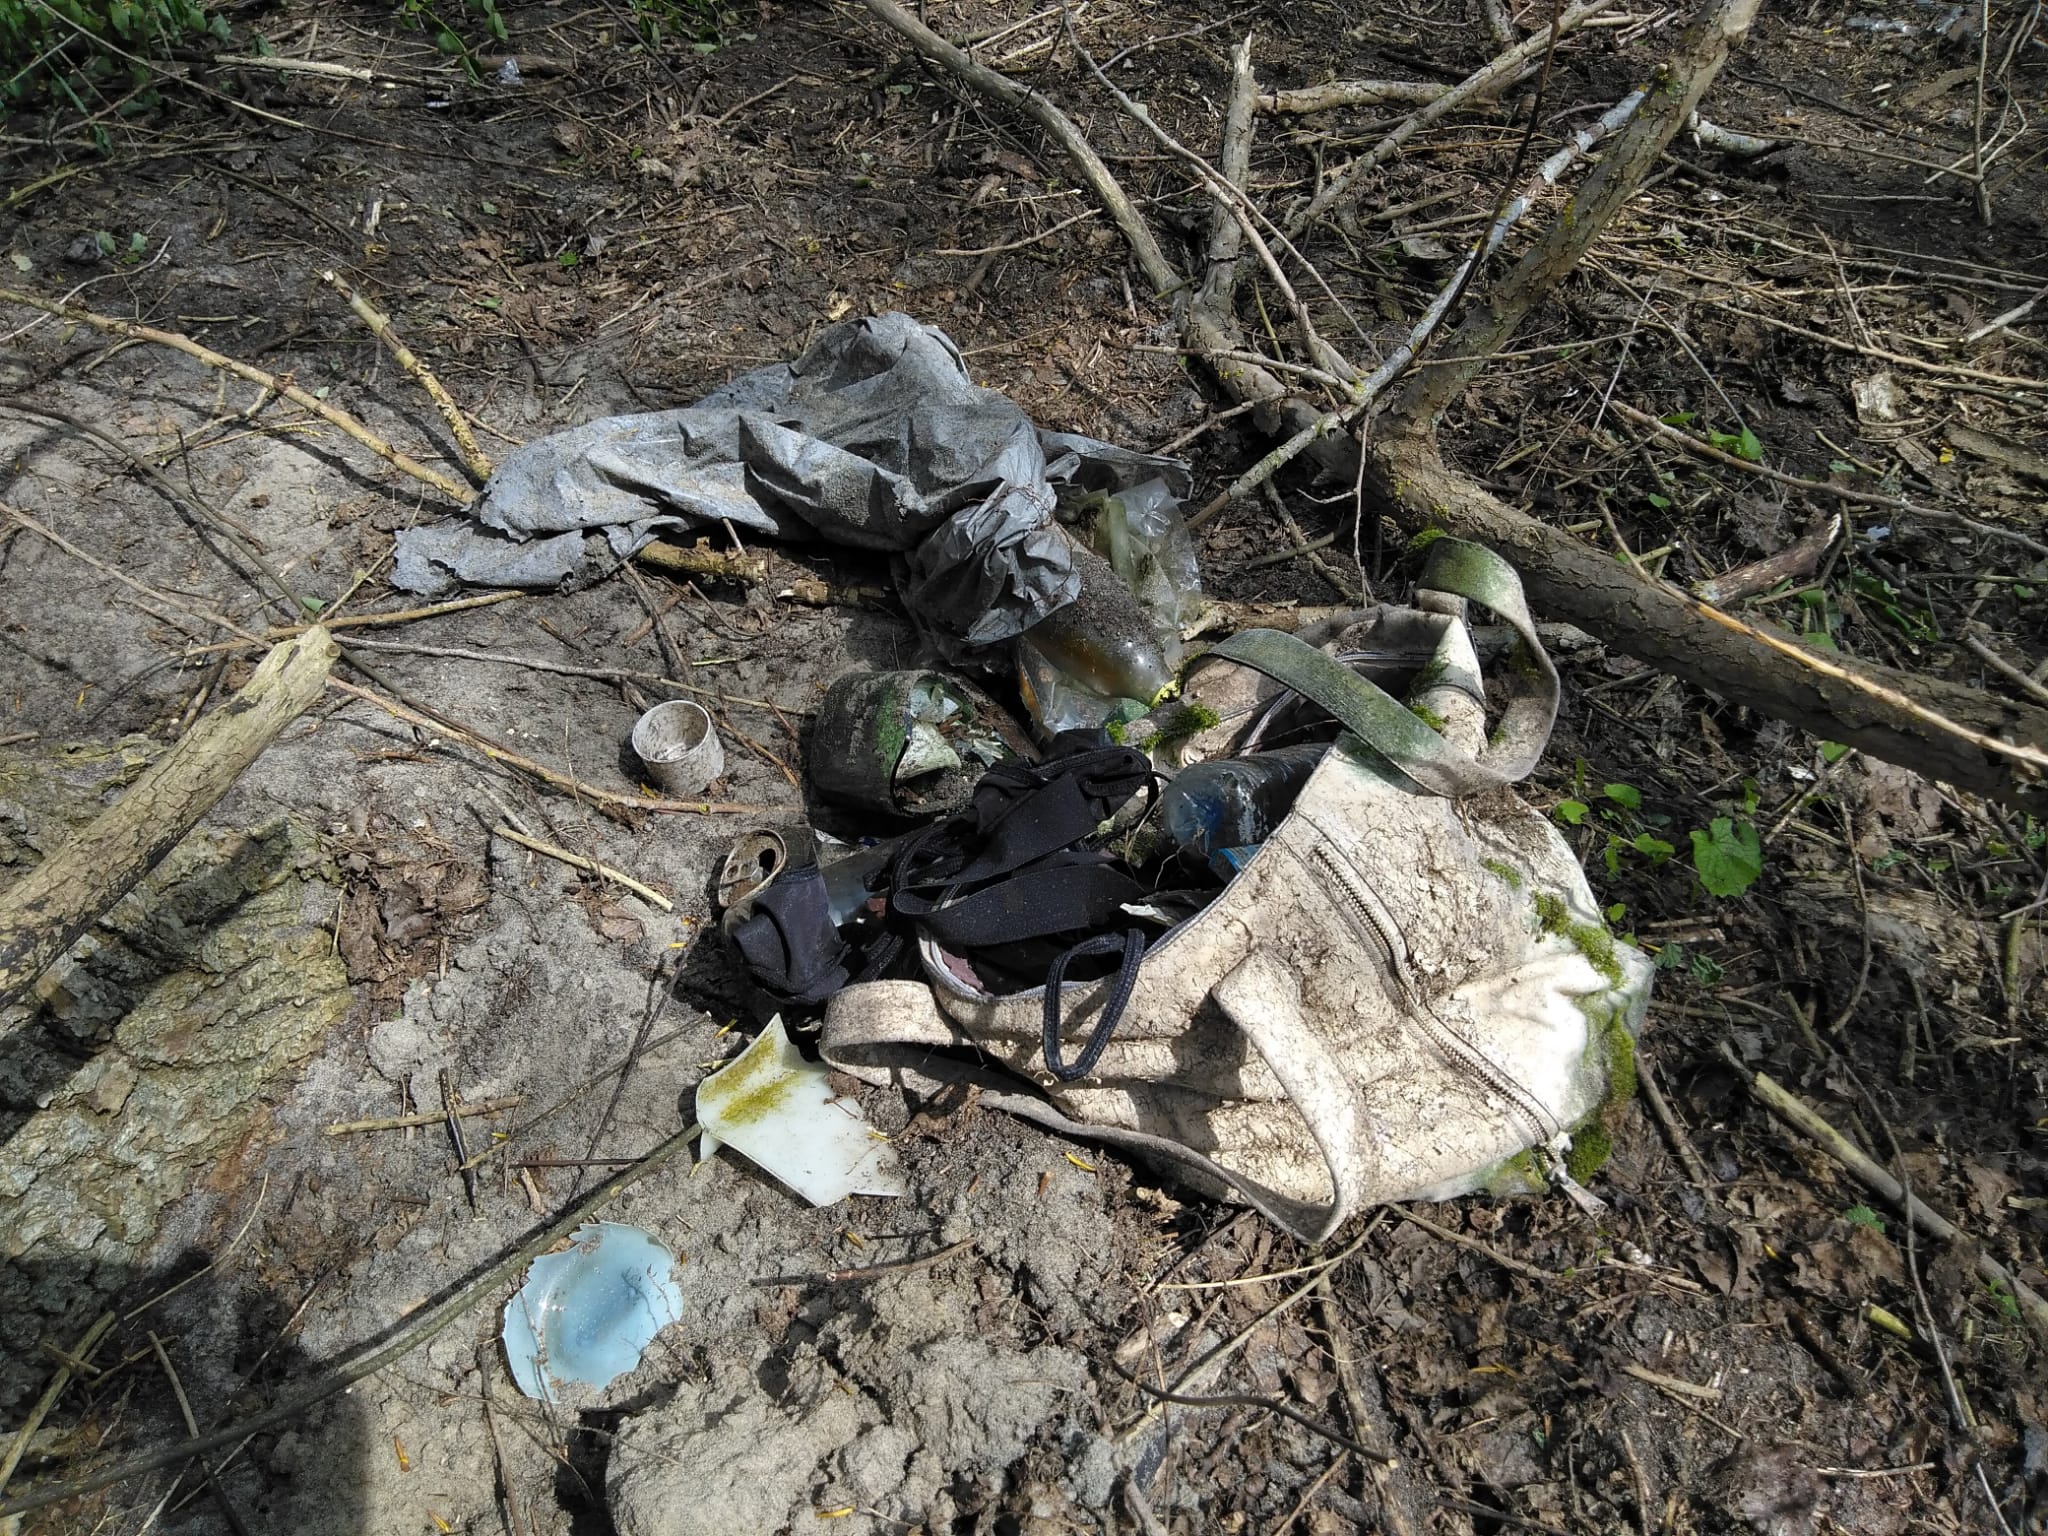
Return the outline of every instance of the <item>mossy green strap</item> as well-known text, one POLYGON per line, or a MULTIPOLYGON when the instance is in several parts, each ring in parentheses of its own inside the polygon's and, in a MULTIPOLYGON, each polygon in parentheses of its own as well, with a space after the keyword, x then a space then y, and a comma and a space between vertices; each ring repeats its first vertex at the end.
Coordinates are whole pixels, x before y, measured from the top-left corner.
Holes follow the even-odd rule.
POLYGON ((1527 775, 1539 760, 1556 716, 1559 679, 1536 635, 1517 574, 1504 560, 1485 547, 1445 537, 1432 542, 1418 589, 1444 592, 1484 604, 1514 629, 1519 641, 1509 658, 1508 703, 1486 749, 1476 757, 1452 745, 1385 690, 1294 635, 1267 629, 1249 629, 1227 639, 1209 653, 1255 669, 1328 710, 1352 735, 1421 788, 1445 796, 1464 795, 1510 783, 1527 775))

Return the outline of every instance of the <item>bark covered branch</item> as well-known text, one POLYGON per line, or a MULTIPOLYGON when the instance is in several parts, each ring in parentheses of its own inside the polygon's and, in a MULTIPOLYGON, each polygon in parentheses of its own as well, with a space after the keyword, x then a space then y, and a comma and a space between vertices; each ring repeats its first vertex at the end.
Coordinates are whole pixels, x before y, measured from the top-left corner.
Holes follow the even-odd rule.
POLYGON ((205 717, 132 785, 118 801, 0 895, 0 1005, 19 994, 181 841, 264 749, 320 695, 338 650, 325 630, 314 628, 273 648, 235 697, 205 717))
MULTIPOLYGON (((1477 302, 1442 348, 1442 362, 1426 364, 1399 386, 1366 438, 1325 430, 1326 412, 1291 392, 1270 369, 1212 361, 1240 348, 1234 319, 1216 302, 1228 288, 1219 282, 1180 315, 1187 351, 1211 361, 1220 384, 1238 401, 1256 403, 1260 430, 1301 442, 1307 460, 1343 482, 1358 477, 1408 530, 1450 533, 1491 545, 1518 566, 1535 606, 1583 628, 1611 646, 1731 701, 1965 789, 2048 813, 2048 710, 1924 676, 1810 652, 1794 641, 1745 624, 1506 504, 1442 460, 1435 438, 1442 413, 1521 323, 1571 272, 1689 118, 1757 13, 1758 0, 1707 0, 1598 168, 1518 264, 1477 302)), ((977 64, 911 19, 894 0, 862 0, 868 9, 969 85, 1028 112, 1066 148, 1082 177, 1123 227, 1147 279, 1162 292, 1177 282, 1170 259, 1070 119, 1043 97, 977 64)), ((1602 0, 1567 10, 1562 30, 1599 10, 1602 0)), ((1333 185, 1317 201, 1325 208, 1342 192, 1333 185)), ((1508 54, 1481 74, 1509 66, 1508 54)))

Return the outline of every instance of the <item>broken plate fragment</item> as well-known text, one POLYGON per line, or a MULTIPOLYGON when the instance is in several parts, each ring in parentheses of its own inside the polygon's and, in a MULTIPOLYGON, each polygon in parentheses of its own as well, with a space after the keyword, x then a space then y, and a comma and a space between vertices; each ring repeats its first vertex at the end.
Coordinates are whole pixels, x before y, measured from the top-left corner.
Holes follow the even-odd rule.
POLYGON ((704 1130, 702 1149, 706 1158, 724 1142, 818 1207, 826 1206, 852 1194, 899 1196, 906 1192, 892 1146, 871 1129, 857 1103, 832 1091, 825 1067, 805 1061, 790 1041, 778 1014, 740 1056, 698 1084, 695 1113, 704 1130))
POLYGON ((642 1229, 618 1223, 591 1222, 576 1229, 570 1249, 534 1260, 523 1288, 506 1305, 501 1335, 516 1384, 528 1396, 554 1402, 557 1388, 576 1382, 600 1389, 637 1366, 646 1347, 660 1329, 681 1317, 681 1296, 672 1276, 674 1257, 642 1229))

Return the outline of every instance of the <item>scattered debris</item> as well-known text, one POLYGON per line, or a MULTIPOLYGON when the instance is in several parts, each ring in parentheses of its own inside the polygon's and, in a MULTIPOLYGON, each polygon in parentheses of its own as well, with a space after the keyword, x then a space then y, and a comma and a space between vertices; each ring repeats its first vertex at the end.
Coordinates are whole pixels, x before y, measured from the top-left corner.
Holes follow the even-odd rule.
POLYGON ((515 1382, 527 1396, 554 1403, 559 1389, 575 1383, 602 1390, 617 1377, 634 1369, 656 1333, 682 1317, 681 1293, 673 1278, 674 1256, 643 1230, 625 1223, 589 1222, 574 1231, 569 1249, 534 1259, 523 1286, 505 1307, 501 1337, 515 1382))
POLYGON ((706 1158, 726 1144, 820 1208, 854 1194, 900 1196, 906 1191, 891 1144, 872 1129, 857 1102, 833 1090, 825 1067, 806 1061, 791 1042, 777 1014, 737 1058, 698 1084, 695 1115, 704 1129, 702 1154, 706 1158))
POLYGON ((724 772, 723 749, 708 712, 696 702, 672 700, 657 705, 645 712, 633 727, 631 744, 653 782, 670 796, 684 798, 701 792, 724 772))

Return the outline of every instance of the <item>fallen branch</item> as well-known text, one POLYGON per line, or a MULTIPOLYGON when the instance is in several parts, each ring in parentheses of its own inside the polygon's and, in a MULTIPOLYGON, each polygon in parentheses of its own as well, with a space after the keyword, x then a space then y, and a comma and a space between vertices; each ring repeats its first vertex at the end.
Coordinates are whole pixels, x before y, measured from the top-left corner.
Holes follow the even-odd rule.
POLYGON ((425 390, 451 431, 465 466, 480 484, 488 480, 493 471, 493 464, 477 443, 463 412, 429 369, 400 338, 388 317, 375 307, 333 269, 323 270, 320 278, 339 293, 380 342, 389 348, 398 364, 425 390))
POLYGON ((1141 271, 1157 294, 1176 288, 1181 282, 1150 229, 1092 146, 1068 117, 1041 94, 979 62, 890 0, 861 0, 868 10, 886 25, 912 42, 920 53, 978 91, 1031 117, 1061 146, 1101 201, 1138 259, 1141 271))
POLYGON ((769 807, 733 802, 689 801, 623 795, 579 781, 489 740, 467 727, 417 711, 373 691, 335 679, 327 679, 327 687, 362 700, 423 731, 445 735, 484 755, 487 759, 517 769, 581 801, 589 801, 615 820, 631 824, 639 814, 660 812, 705 815, 729 814, 772 815, 769 807))
MULTIPOLYGON (((1570 273, 1637 188, 1690 115, 1753 20, 1759 0, 1708 0, 1590 177, 1509 273, 1472 306, 1446 343, 1450 356, 1417 369, 1388 408, 1388 425, 1396 430, 1433 432, 1445 407, 1459 396, 1530 311, 1570 273)), ((1567 13, 1567 19, 1588 9, 1582 5, 1567 13)))
POLYGON ((534 852, 584 870, 617 884, 639 896, 643 900, 665 912, 674 911, 673 902, 667 897, 616 869, 598 861, 528 836, 503 824, 493 827, 493 834, 513 842, 534 852))
POLYGON ((1798 540, 1771 555, 1695 585, 1692 594, 1708 605, 1724 606, 1755 594, 1769 591, 1785 580, 1809 576, 1841 533, 1843 520, 1839 514, 1832 514, 1818 522, 1798 540))
POLYGON ((1962 1233, 1955 1224, 1926 1206, 1917 1196, 1908 1195, 1895 1177, 1840 1133, 1807 1104, 1762 1072, 1751 1073, 1737 1061, 1733 1063, 1759 1101, 1787 1124, 1812 1140, 1860 1181, 1900 1210, 1919 1230, 1946 1242, 1961 1243, 1974 1254, 1974 1268, 1983 1279, 2006 1289, 2042 1342, 2048 1343, 2048 1301, 1962 1233))
MULTIPOLYGON (((1541 190, 1554 184, 1567 169, 1605 137, 1630 122, 1642 106, 1644 92, 1632 92, 1594 122, 1575 133, 1571 140, 1542 163, 1528 188, 1504 203, 1483 241, 1476 244, 1403 343, 1392 351, 1361 387, 1353 422, 1363 421, 1383 393, 1406 371, 1462 296, 1480 264, 1495 252, 1541 190)), ((1499 351, 1507 336, 1505 331, 1482 353, 1461 345, 1471 327, 1467 324, 1454 334, 1450 354, 1433 366, 1455 371, 1452 376, 1468 377, 1499 351)))
MULTIPOLYGON (((442 1124, 447 1117, 445 1112, 403 1115, 329 1124, 322 1128, 323 1134, 333 1136, 396 1129, 402 1129, 442 1124)), ((523 1102, 522 1095, 510 1095, 471 1103, 463 1103, 456 1108, 457 1116, 468 1117, 487 1116, 517 1106, 523 1102)))
POLYGON ((1590 18, 1612 5, 1616 0, 1582 0, 1563 13, 1555 23, 1510 48, 1404 120, 1313 197, 1298 217, 1289 221, 1290 230, 1297 233, 1338 203, 1351 200, 1364 178, 1393 155, 1416 133, 1468 103, 1487 99, 1514 81, 1524 67, 1544 53, 1553 43, 1581 27, 1590 18))
POLYGON ((63 1358, 49 1384, 33 1406, 0 1461, 0 1496, 5 1490, 40 1427, 61 1398, 77 1370, 89 1362, 99 1343, 116 1322, 116 1314, 109 1312, 101 1315, 63 1358))
POLYGON ((1964 789, 2000 798, 2037 814, 2048 810, 2042 775, 2048 764, 2048 711, 1939 679, 1833 656, 1776 636, 1706 606, 1668 585, 1646 579, 1594 547, 1510 507, 1441 461, 1431 441, 1405 435, 1378 446, 1370 471, 1375 488, 1399 507, 1404 520, 1488 544, 1517 566, 1534 607, 1565 617, 1610 646, 1729 700, 1964 789))
POLYGON ((474 499, 475 493, 454 480, 414 460, 377 435, 355 417, 322 400, 291 381, 229 357, 179 334, 100 314, 12 288, 0 287, 0 302, 13 303, 114 335, 172 348, 210 366, 278 394, 329 423, 402 472, 466 508, 474 499))
MULTIPOLYGON (((232 700, 202 719, 112 805, 0 896, 0 1004, 19 995, 181 840, 282 731, 317 699, 338 650, 324 631, 316 630, 274 648, 232 700)), ((16 1026, 0 1024, 0 1039, 16 1026)))
POLYGON ((717 551, 702 539, 690 547, 656 540, 642 547, 634 556, 637 561, 656 570, 751 584, 760 584, 769 581, 769 562, 763 554, 717 551))
POLYGON ((1448 93, 1451 88, 1441 83, 1374 80, 1338 80, 1314 86, 1262 94, 1256 98, 1259 111, 1283 115, 1306 114, 1346 107, 1388 105, 1427 105, 1448 93))

